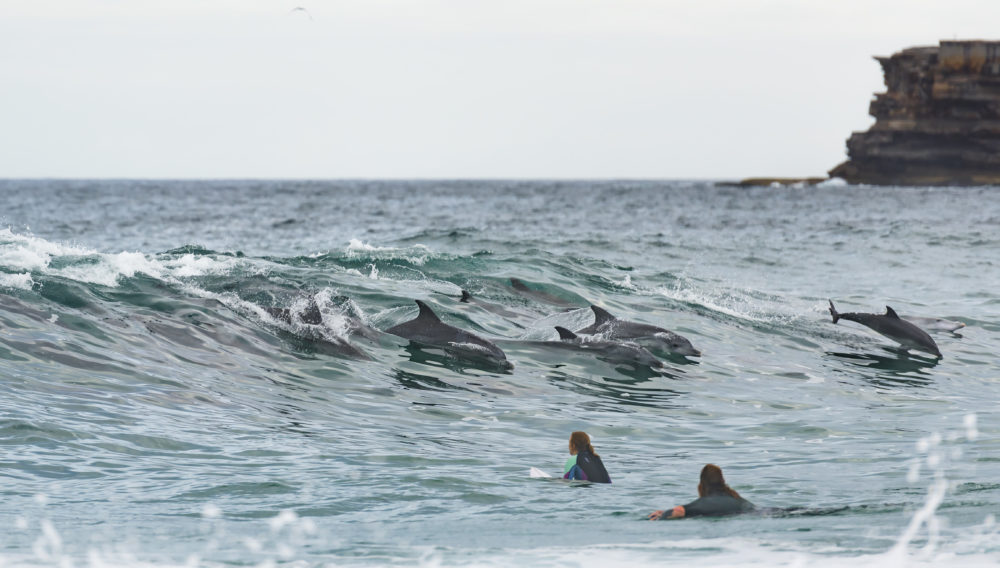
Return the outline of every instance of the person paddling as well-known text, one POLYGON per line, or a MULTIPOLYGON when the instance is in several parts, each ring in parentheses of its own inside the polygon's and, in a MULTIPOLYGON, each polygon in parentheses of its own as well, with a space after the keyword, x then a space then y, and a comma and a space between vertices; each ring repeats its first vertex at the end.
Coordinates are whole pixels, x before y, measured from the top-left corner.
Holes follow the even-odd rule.
POLYGON ((569 452, 572 456, 567 460, 564 470, 564 478, 571 480, 583 480, 595 483, 611 483, 610 478, 599 456, 595 451, 587 434, 581 431, 574 431, 569 440, 569 452))
POLYGON ((756 509, 755 505, 742 497, 726 484, 721 468, 713 464, 707 464, 702 468, 698 490, 699 498, 689 504, 675 507, 671 511, 658 510, 648 515, 649 520, 656 520, 700 516, 719 516, 736 514, 752 511, 756 509))

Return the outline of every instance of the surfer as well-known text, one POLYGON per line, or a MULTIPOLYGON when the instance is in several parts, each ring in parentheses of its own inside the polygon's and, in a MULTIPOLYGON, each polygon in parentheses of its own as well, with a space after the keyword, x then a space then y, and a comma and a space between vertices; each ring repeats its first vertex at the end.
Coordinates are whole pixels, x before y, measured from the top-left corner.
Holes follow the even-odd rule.
POLYGON ((707 464, 702 469, 698 488, 699 498, 686 505, 674 507, 671 511, 659 510, 655 511, 648 516, 649 520, 656 520, 697 516, 722 516, 752 511, 757 508, 727 485, 723 476, 721 468, 713 464, 707 464))
POLYGON ((564 478, 571 480, 583 480, 595 483, 611 483, 610 478, 599 456, 595 451, 587 434, 581 431, 573 431, 569 440, 569 452, 572 456, 567 460, 564 470, 564 478))

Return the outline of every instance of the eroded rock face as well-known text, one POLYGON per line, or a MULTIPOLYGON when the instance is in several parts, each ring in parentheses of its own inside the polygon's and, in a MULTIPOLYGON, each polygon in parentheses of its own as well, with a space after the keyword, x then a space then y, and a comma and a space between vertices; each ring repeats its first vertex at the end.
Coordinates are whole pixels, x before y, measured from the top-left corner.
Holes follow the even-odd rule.
POLYGON ((941 41, 938 47, 917 47, 904 50, 889 57, 876 57, 883 67, 887 92, 876 94, 869 111, 877 121, 867 132, 854 132, 847 142, 849 159, 829 172, 830 176, 843 178, 849 182, 888 185, 1000 185, 1000 42, 984 41, 941 41))

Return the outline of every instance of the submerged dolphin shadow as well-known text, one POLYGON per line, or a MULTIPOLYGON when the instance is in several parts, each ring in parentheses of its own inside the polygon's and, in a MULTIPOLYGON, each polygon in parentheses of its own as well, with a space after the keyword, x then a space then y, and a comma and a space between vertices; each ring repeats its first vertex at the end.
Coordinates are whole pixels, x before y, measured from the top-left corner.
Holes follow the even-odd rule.
POLYGON ((686 393, 666 388, 636 388, 640 384, 656 377, 676 378, 662 373, 647 374, 652 371, 647 368, 644 372, 640 370, 638 375, 630 380, 610 377, 588 378, 555 369, 546 374, 546 379, 559 388, 597 399, 589 402, 582 402, 581 406, 598 408, 620 412, 632 412, 619 407, 623 405, 659 408, 679 408, 683 405, 675 403, 676 399, 686 393))
POLYGON ((444 368, 460 374, 469 374, 468 370, 478 370, 492 373, 511 374, 512 367, 500 365, 485 359, 459 357, 439 347, 410 340, 408 344, 402 346, 407 358, 411 362, 434 367, 444 368))
POLYGON ((909 386, 922 387, 931 383, 932 377, 925 371, 934 367, 939 363, 939 359, 914 355, 903 349, 886 346, 884 350, 896 356, 886 356, 868 353, 848 353, 827 351, 826 355, 838 358, 857 368, 872 370, 876 371, 875 375, 867 373, 862 374, 863 379, 878 386, 892 387, 899 386, 909 386))
MULTIPOLYGON (((522 359, 530 362, 525 364, 545 368, 563 368, 569 366, 575 366, 586 371, 587 376, 602 375, 612 371, 634 382, 641 382, 657 377, 677 378, 675 374, 684 372, 666 365, 644 349, 635 345, 596 340, 591 342, 576 338, 559 340, 537 340, 509 339, 499 340, 500 344, 522 359)), ((559 327, 561 336, 573 333, 559 327)), ((604 377, 610 380, 616 380, 611 377, 604 377)))
POLYGON ((394 373, 394 377, 401 386, 408 389, 443 392, 448 391, 462 391, 471 392, 469 388, 453 385, 434 377, 402 370, 396 369, 394 373))
POLYGON ((275 335, 290 346, 293 352, 302 355, 320 355, 369 361, 373 358, 365 351, 355 346, 345 339, 339 338, 329 338, 320 336, 310 337, 300 335, 284 329, 276 329, 275 335))

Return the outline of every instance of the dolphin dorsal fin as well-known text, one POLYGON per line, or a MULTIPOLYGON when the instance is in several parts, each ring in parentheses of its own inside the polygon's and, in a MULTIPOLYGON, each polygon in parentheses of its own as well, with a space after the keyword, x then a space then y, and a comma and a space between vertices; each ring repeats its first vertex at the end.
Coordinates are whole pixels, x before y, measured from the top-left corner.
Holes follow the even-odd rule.
POLYGON ((560 340, 567 340, 576 339, 579 337, 575 333, 563 327, 559 326, 555 326, 555 328, 559 334, 560 340))
POLYGON ((429 320, 435 322, 440 322, 440 318, 432 311, 430 307, 420 300, 416 300, 416 304, 418 305, 419 309, 419 313, 417 317, 418 320, 429 320))
POLYGON ((891 318, 900 319, 898 315, 896 313, 891 307, 887 306, 886 307, 886 313, 885 315, 891 318))
POLYGON ((599 326, 605 323, 612 322, 616 320, 617 318, 602 308, 591 304, 591 309, 595 316, 595 324, 593 325, 599 326))
POLYGON ((460 302, 464 302, 467 303, 471 300, 471 295, 468 291, 463 289, 462 291, 461 289, 461 297, 460 302))

